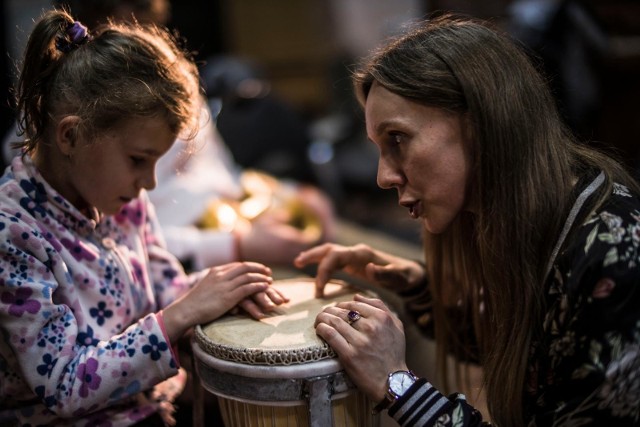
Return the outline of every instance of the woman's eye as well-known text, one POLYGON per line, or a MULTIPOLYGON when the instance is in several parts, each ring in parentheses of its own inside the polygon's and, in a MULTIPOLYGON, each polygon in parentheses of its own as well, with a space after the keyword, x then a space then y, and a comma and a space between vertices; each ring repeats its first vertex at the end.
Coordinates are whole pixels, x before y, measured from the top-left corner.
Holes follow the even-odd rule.
POLYGON ((137 157, 134 156, 130 157, 131 160, 134 165, 139 165, 143 163, 144 163, 144 159, 140 157, 137 157))
POLYGON ((399 134, 391 134, 390 137, 390 142, 392 146, 398 146, 401 144, 402 140, 402 136, 399 134))

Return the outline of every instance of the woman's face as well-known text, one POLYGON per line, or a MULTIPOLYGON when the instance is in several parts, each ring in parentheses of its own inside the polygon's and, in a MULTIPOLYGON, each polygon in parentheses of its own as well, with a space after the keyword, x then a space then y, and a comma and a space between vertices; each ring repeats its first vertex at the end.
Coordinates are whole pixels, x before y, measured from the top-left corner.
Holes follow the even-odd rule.
POLYGON ((470 140, 464 116, 420 104, 391 92, 374 82, 365 104, 366 127, 369 139, 378 147, 380 153, 377 180, 379 187, 386 189, 395 188, 398 192, 399 204, 407 208, 412 218, 421 219, 428 231, 436 234, 445 231, 454 219, 463 209, 467 209, 467 189, 471 165, 470 140))

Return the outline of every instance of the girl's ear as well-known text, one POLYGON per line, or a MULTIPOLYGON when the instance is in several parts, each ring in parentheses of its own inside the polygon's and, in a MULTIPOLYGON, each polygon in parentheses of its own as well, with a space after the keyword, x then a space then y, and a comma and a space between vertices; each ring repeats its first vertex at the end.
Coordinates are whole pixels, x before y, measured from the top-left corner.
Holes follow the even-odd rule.
POLYGON ((76 139, 78 134, 78 130, 81 119, 77 116, 72 115, 70 116, 65 116, 58 122, 55 133, 55 139, 58 149, 66 156, 71 156, 73 151, 76 146, 76 139))

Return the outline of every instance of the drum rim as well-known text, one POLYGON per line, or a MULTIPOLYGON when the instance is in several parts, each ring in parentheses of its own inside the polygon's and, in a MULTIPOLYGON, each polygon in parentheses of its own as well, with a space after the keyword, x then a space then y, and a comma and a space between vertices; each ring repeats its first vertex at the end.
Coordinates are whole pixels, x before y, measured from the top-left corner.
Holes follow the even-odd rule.
POLYGON ((264 350, 255 348, 246 348, 212 343, 204 332, 201 326, 197 325, 195 328, 195 336, 200 346, 205 349, 212 356, 221 360, 226 360, 232 362, 256 365, 273 366, 284 366, 316 362, 325 359, 336 358, 335 352, 325 343, 319 346, 309 346, 279 351, 272 351, 268 357, 265 357, 264 350))
MULTIPOLYGON (((329 345, 323 340, 319 343, 297 348, 289 348, 278 351, 272 351, 265 357, 264 349, 243 347, 226 344, 219 344, 210 340, 203 328, 209 325, 197 325, 193 328, 196 340, 203 350, 214 358, 239 363, 270 366, 283 366, 316 362, 325 359, 334 359, 338 356, 329 345)), ((313 283, 315 279, 311 277, 297 277, 295 278, 280 279, 274 282, 285 284, 289 282, 297 283, 302 282, 309 282, 313 283)), ((328 283, 339 285, 353 289, 359 292, 368 292, 353 286, 344 280, 332 279, 328 283)))
POLYGON ((218 370, 237 375, 253 378, 262 378, 266 379, 281 378, 301 379, 316 376, 334 374, 343 370, 343 368, 338 358, 330 358, 298 364, 280 365, 254 365, 218 358, 203 350, 198 343, 192 343, 192 350, 196 358, 205 364, 218 370))

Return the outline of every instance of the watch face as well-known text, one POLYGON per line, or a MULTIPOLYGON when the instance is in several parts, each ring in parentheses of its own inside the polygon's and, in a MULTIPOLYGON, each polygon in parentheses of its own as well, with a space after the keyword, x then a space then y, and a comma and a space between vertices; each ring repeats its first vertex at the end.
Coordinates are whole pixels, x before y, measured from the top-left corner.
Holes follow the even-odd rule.
POLYGON ((389 381, 389 390, 393 393, 398 397, 404 394, 404 392, 412 386, 416 379, 409 373, 404 371, 398 371, 390 375, 389 381))

